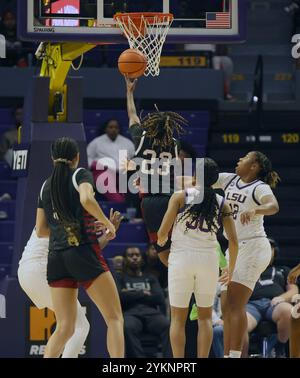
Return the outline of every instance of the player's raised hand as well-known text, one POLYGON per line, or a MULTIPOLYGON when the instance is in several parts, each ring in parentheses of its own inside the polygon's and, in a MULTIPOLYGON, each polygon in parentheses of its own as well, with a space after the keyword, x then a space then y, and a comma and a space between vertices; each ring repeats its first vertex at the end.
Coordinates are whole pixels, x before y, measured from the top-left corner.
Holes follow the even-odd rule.
POLYGON ((119 211, 115 211, 115 213, 112 207, 110 210, 110 219, 111 223, 115 226, 115 231, 119 230, 120 224, 124 218, 120 212, 119 211))
POLYGON ((255 209, 252 210, 243 212, 242 212, 240 216, 241 223, 244 225, 248 225, 253 217, 256 215, 255 209))
POLYGON ((124 76, 126 83, 127 91, 130 92, 134 92, 136 86, 137 80, 138 79, 130 79, 128 75, 124 75, 124 76))
POLYGON ((106 234, 108 239, 111 240, 115 238, 116 236, 116 231, 115 227, 111 221, 107 220, 106 224, 105 222, 106 229, 107 227, 106 234))

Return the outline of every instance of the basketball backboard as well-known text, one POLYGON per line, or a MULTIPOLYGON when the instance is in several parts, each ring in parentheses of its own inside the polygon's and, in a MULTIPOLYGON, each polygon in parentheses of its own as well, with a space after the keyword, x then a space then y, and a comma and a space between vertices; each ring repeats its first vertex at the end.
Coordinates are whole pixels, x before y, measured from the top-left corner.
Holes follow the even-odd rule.
POLYGON ((158 12, 171 13, 175 16, 167 38, 167 43, 191 43, 222 42, 226 43, 239 42, 245 40, 245 0, 26 0, 19 0, 19 34, 21 39, 35 41, 72 41, 118 43, 128 43, 115 23, 113 15, 119 12, 158 12))

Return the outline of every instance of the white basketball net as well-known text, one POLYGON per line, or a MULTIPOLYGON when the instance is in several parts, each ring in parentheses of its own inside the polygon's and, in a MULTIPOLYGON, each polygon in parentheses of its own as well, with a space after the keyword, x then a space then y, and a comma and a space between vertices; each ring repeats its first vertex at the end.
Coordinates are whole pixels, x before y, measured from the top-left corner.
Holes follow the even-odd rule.
POLYGON ((155 14, 147 15, 147 13, 136 16, 128 14, 119 14, 115 16, 116 23, 127 38, 131 49, 137 49, 145 55, 147 59, 147 67, 144 75, 147 76, 151 75, 154 76, 158 76, 160 72, 160 68, 159 68, 162 49, 169 29, 173 20, 173 16, 170 14, 155 14))

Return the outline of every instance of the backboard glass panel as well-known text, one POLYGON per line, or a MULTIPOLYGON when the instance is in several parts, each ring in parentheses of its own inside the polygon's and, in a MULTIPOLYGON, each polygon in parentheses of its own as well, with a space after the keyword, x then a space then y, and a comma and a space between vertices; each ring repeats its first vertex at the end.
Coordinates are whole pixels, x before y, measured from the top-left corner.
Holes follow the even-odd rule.
POLYGON ((171 13, 175 16, 166 43, 194 43, 217 42, 231 43, 245 40, 245 0, 239 0, 26 0, 19 0, 19 33, 21 38, 26 40, 43 41, 49 40, 54 41, 75 41, 121 43, 128 43, 113 20, 113 15, 119 12, 158 12, 171 13))

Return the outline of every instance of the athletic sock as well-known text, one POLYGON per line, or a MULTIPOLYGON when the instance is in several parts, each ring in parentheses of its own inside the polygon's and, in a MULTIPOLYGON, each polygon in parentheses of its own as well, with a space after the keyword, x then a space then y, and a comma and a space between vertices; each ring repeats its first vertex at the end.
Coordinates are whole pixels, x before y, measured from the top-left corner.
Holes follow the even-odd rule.
POLYGON ((229 358, 229 355, 224 355, 224 358, 229 358))
POLYGON ((230 350, 229 357, 230 358, 241 358, 241 351, 230 350))

